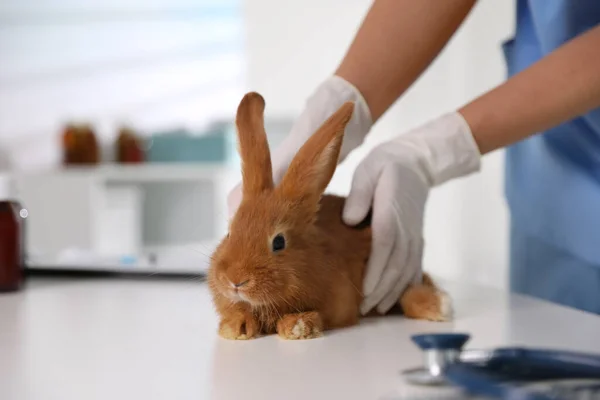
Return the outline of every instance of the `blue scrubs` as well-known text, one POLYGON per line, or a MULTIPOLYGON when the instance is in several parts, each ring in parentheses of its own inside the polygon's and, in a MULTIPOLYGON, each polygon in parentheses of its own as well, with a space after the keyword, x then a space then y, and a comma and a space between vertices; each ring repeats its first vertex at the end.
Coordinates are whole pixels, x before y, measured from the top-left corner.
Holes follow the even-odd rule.
MULTIPOLYGON (((594 313, 600 314, 600 108, 585 115, 518 143, 507 149, 506 172, 506 194, 511 216, 510 287, 514 291, 594 313)), ((514 38, 503 45, 509 76, 519 72, 571 39, 600 23, 600 0, 517 0, 517 30, 514 38)))

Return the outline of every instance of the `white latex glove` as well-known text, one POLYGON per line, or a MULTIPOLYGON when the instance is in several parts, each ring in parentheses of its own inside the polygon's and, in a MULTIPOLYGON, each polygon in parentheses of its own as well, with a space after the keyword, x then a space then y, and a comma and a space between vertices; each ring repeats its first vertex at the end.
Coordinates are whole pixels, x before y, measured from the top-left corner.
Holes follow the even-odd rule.
MULTIPOLYGON (((342 162, 350 152, 360 145, 371 128, 372 120, 369 108, 359 91, 351 84, 339 76, 332 76, 319 85, 313 94, 307 100, 304 110, 295 122, 291 131, 281 144, 271 153, 274 179, 276 184, 281 180, 296 153, 311 135, 342 105, 348 101, 356 103, 353 115, 346 127, 340 157, 338 162, 342 162)), ((230 216, 234 214, 238 207, 241 200, 241 183, 238 183, 228 195, 228 207, 230 216)))
POLYGON ((344 221, 352 225, 362 221, 372 207, 373 244, 363 288, 365 297, 360 311, 366 315, 375 305, 378 312, 385 313, 397 302, 401 294, 411 282, 419 282, 422 276, 423 232, 423 216, 429 189, 450 179, 460 177, 479 170, 480 164, 480 154, 469 127, 460 114, 451 112, 418 128, 374 148, 358 166, 354 174, 351 190, 344 211, 344 221))

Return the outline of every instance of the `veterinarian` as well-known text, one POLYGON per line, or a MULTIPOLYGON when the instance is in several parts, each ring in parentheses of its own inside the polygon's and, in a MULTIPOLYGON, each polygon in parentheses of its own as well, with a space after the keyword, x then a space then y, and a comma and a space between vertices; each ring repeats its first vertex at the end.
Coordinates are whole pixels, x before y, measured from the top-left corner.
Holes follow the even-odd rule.
MULTIPOLYGON (((509 76, 506 82, 455 111, 448 113, 373 149, 357 167, 343 217, 348 225, 361 221, 373 206, 373 248, 364 285, 365 299, 361 311, 388 311, 410 281, 421 277, 423 214, 429 190, 437 185, 479 171, 481 156, 507 146, 506 173, 506 193, 511 216, 510 241, 510 286, 513 291, 600 314, 600 0, 517 0, 516 31, 514 38, 503 45, 509 76)), ((345 132, 341 160, 362 143, 372 126, 423 72, 440 52, 474 6, 475 0, 375 0, 336 72, 315 90, 286 140, 273 154, 274 179, 278 182, 298 149, 323 121, 347 100, 356 102, 355 113, 345 132)), ((239 187, 230 194, 230 211, 235 210, 239 201, 239 187)))

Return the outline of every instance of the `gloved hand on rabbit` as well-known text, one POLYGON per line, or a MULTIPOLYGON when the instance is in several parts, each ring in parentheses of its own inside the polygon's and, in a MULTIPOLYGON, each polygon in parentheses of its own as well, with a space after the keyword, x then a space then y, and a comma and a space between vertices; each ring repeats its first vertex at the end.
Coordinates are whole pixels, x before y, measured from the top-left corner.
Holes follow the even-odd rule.
MULTIPOLYGON (((373 210, 372 223, 373 244, 364 281, 360 287, 365 296, 361 306, 361 314, 368 314, 375 306, 379 313, 387 312, 411 282, 419 282, 422 273, 423 235, 423 213, 430 188, 455 177, 459 177, 475 171, 479 168, 480 155, 467 124, 458 113, 450 113, 375 148, 359 165, 354 175, 351 192, 344 208, 343 219, 346 224, 355 225, 363 219, 369 210, 373 210)), ((305 108, 287 138, 274 152, 273 171, 275 184, 280 181, 295 154, 319 126, 339 107, 347 101, 355 103, 354 112, 345 130, 338 163, 362 143, 372 124, 369 108, 357 89, 340 77, 334 76, 322 83, 307 101, 305 108)), ((241 198, 241 183, 233 189, 228 198, 230 214, 234 214, 241 198)))
MULTIPOLYGON (((323 194, 337 166, 344 139, 344 133, 355 109, 354 102, 344 102, 301 146, 292 159, 278 183, 274 182, 272 165, 263 121, 264 101, 258 93, 248 93, 238 107, 236 121, 243 176, 241 200, 230 222, 229 232, 213 253, 208 279, 213 301, 220 316, 219 335, 229 339, 250 339, 262 334, 278 333, 284 339, 307 339, 321 336, 325 330, 347 327, 357 323, 360 316, 360 305, 364 298, 362 289, 367 264, 371 251, 372 233, 369 216, 355 226, 349 226, 342 221, 345 198, 323 194)), ((395 300, 407 317, 439 321, 448 320, 451 311, 450 300, 426 274, 414 281, 395 300)))

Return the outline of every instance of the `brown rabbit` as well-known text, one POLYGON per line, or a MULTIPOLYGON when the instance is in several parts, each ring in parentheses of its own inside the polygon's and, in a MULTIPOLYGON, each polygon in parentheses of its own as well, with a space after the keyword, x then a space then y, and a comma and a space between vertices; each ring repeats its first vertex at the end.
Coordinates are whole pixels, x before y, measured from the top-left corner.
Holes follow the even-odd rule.
MULTIPOLYGON (((341 218, 345 198, 323 194, 336 169, 345 127, 351 117, 354 107, 353 103, 346 103, 317 130, 296 154, 280 184, 276 188, 273 181, 270 154, 263 122, 264 100, 258 93, 248 93, 238 106, 236 122, 239 150, 242 162, 242 201, 230 224, 229 233, 214 251, 208 277, 213 300, 220 317, 219 335, 228 339, 250 339, 262 334, 278 333, 284 339, 306 339, 321 336, 324 330, 347 327, 358 323, 360 315, 359 307, 363 297, 361 291, 366 264, 370 253, 371 233, 368 221, 360 227, 351 227, 344 224, 341 218)), ((449 319, 450 305, 448 297, 436 287, 428 276, 424 274, 422 284, 410 286, 399 299, 399 306, 407 317, 439 321, 449 319)))

